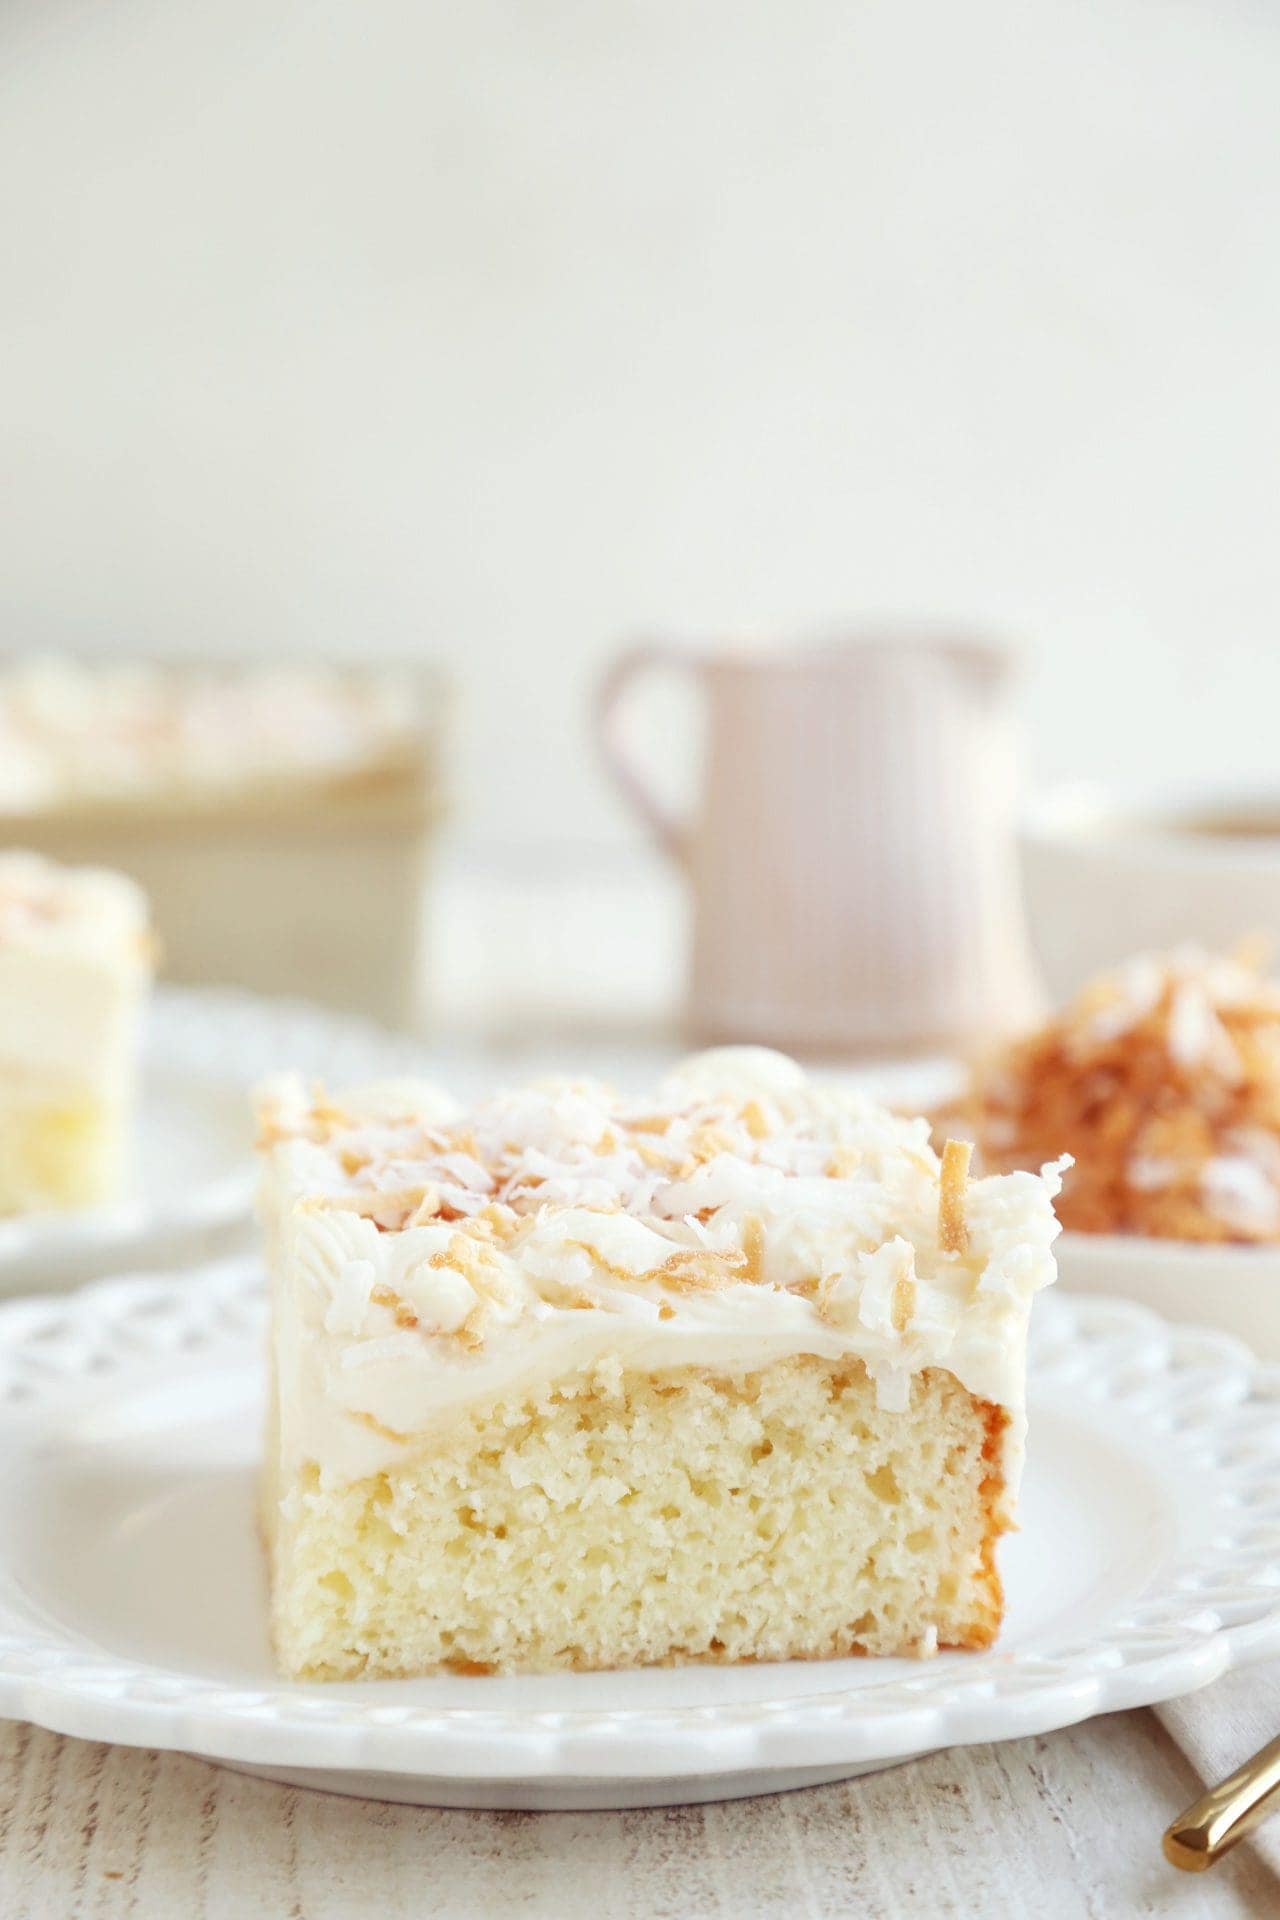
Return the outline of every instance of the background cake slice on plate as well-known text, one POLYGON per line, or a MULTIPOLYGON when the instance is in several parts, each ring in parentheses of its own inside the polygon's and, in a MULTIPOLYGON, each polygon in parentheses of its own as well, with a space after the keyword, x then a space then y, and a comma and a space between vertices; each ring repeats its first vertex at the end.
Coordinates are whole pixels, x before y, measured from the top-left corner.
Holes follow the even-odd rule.
POLYGON ((588 1669, 678 1661, 787 1659, 989 1645, 1002 1618, 994 1548, 1011 1519, 1023 1449, 1026 1332, 1033 1294, 1053 1278, 1055 1171, 969 1181, 964 1147, 933 1153, 927 1127, 810 1080, 788 1059, 756 1050, 725 1050, 688 1060, 651 1099, 626 1098, 595 1085, 558 1083, 497 1096, 463 1113, 428 1087, 385 1087, 332 1100, 291 1080, 265 1090, 260 1110, 272 1307, 272 1407, 264 1497, 276 1654, 286 1674, 316 1678, 463 1670, 588 1669))
POLYGON ((118 1195, 131 1159, 140 1017, 152 969, 146 898, 129 879, 105 870, 60 867, 35 855, 0 853, 0 1215, 81 1208, 109 1201, 118 1195))

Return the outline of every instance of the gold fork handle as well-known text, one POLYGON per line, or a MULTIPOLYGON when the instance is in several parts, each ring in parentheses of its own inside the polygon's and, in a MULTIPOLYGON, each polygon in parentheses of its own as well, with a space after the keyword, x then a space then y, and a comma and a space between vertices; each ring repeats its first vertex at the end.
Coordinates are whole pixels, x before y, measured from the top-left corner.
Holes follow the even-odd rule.
POLYGON ((1280 1810, 1280 1739, 1276 1739, 1258 1752, 1228 1778, 1209 1791, 1170 1825, 1163 1837, 1164 1854, 1173 1865, 1187 1871, 1203 1871, 1255 1828, 1269 1813, 1280 1810))

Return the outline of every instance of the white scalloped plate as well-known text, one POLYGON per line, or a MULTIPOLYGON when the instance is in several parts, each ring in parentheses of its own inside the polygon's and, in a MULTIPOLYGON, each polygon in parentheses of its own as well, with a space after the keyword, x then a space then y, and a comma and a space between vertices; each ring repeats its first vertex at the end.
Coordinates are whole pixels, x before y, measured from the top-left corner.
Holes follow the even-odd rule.
POLYGON ((941 1746, 1023 1736, 1194 1689, 1236 1664, 1280 1650, 1280 1369, 1262 1368, 1232 1339, 1171 1327, 1131 1303, 1050 1295, 1036 1310, 1030 1454, 1020 1533, 1003 1544, 1009 1612, 998 1650, 979 1655, 518 1678, 459 1678, 323 1686, 285 1685, 271 1671, 253 1503, 262 1374, 260 1281, 253 1263, 236 1261, 175 1278, 109 1281, 69 1297, 13 1302, 0 1310, 0 1712, 77 1736, 180 1750, 309 1784, 426 1804, 541 1806, 658 1804, 762 1791, 844 1776, 941 1746))
POLYGON ((374 1026, 301 1003, 266 999, 232 991, 161 988, 155 993, 145 1028, 135 1176, 130 1190, 115 1204, 78 1213, 40 1214, 0 1220, 0 1294, 64 1287, 147 1262, 174 1262, 228 1250, 215 1236, 249 1217, 254 1183, 248 1091, 255 1081, 285 1066, 328 1075, 335 1080, 409 1070, 417 1050, 374 1026))

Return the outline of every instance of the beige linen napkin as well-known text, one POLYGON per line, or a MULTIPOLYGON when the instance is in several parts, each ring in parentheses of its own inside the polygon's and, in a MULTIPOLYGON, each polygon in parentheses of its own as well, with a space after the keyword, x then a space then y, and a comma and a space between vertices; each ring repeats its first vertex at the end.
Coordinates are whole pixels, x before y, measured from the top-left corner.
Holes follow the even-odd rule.
MULTIPOLYGON (((1233 1673, 1206 1688, 1152 1709, 1208 1787, 1216 1784, 1280 1734, 1280 1664, 1280 1659, 1233 1673)), ((1256 1829, 1249 1842, 1274 1874, 1280 1875, 1280 1808, 1256 1829)), ((1171 1809, 1171 1820, 1183 1808, 1171 1809)))

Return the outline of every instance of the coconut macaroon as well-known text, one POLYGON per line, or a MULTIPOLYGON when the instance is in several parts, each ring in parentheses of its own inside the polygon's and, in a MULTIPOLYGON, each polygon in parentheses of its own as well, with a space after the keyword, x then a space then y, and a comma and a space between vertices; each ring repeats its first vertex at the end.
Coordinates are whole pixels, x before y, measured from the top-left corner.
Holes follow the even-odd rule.
POLYGON ((393 1085, 332 1100, 291 1080, 260 1096, 264 1212, 272 1286, 271 1399, 264 1502, 277 1656, 286 1674, 309 1678, 823 1657, 988 1646, 1002 1618, 995 1543, 1011 1522, 1023 1449, 1026 1333, 1033 1294, 1053 1279, 1055 1169, 970 1181, 965 1149, 931 1150, 928 1122, 902 1120, 768 1052, 741 1048, 691 1058, 647 1101, 565 1082, 499 1095, 463 1113, 432 1088, 393 1085))
POLYGON ((152 955, 146 899, 132 881, 111 871, 62 867, 30 853, 0 854, 0 1215, 72 1209, 105 1202, 117 1195, 131 1158, 140 1017, 151 975, 152 955))

